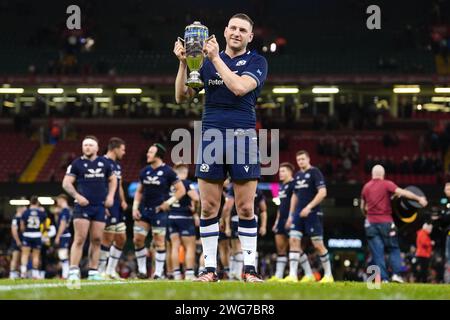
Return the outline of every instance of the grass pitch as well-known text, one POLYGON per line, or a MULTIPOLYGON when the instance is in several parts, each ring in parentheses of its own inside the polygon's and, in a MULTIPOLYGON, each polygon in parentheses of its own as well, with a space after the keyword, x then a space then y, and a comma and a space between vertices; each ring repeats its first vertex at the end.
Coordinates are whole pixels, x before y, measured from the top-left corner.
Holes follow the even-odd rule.
POLYGON ((30 299, 43 300, 47 299, 66 300, 101 300, 105 299, 124 300, 130 299, 157 300, 261 300, 307 300, 311 299, 326 300, 330 299, 345 300, 366 300, 370 299, 391 300, 414 299, 450 300, 450 285, 440 284, 398 284, 394 283, 382 284, 380 289, 368 289, 367 284, 358 282, 338 282, 331 284, 314 283, 310 284, 290 283, 268 283, 252 284, 240 282, 226 281, 215 283, 197 283, 185 281, 151 281, 141 280, 107 281, 97 282, 82 280, 79 289, 69 289, 65 281, 59 280, 0 280, 0 299, 30 299))

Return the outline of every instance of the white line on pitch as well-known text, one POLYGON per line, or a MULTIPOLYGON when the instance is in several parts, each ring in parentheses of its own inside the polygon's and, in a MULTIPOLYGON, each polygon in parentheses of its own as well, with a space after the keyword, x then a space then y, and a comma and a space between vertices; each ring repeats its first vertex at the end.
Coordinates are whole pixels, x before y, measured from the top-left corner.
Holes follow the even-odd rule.
MULTIPOLYGON (((67 287, 71 285, 67 282, 62 282, 60 283, 44 283, 28 284, 6 285, 0 285, 0 291, 22 290, 37 289, 53 288, 62 287, 67 287)), ((95 286, 114 285, 133 284, 146 283, 150 284, 151 282, 156 283, 156 281, 140 280, 135 280, 131 281, 109 281, 87 282, 80 282, 80 288, 84 286, 95 286)), ((74 283, 71 284, 74 286, 74 283)))

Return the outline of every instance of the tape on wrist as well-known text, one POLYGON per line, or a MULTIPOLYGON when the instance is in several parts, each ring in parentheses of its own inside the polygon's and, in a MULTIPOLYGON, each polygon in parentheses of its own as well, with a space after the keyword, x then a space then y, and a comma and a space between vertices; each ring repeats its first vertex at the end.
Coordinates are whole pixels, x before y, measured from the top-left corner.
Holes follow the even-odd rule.
POLYGON ((137 202, 133 202, 133 208, 132 206, 133 210, 138 210, 139 208, 139 203, 137 202))

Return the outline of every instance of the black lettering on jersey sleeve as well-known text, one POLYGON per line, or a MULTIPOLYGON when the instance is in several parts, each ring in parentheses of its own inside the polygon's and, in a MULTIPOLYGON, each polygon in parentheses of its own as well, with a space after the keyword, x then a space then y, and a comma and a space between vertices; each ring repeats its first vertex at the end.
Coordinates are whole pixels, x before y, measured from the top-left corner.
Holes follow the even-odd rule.
POLYGON ((263 85, 266 79, 267 75, 267 71, 268 67, 266 59, 263 57, 258 55, 252 58, 245 71, 242 72, 242 75, 247 75, 251 77, 257 82, 257 86, 260 87, 263 85))

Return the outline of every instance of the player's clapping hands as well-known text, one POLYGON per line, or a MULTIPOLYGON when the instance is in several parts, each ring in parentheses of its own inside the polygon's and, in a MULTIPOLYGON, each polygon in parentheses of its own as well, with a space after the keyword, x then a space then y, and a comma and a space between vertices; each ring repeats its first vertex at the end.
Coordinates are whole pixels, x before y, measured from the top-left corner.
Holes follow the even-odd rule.
POLYGON ((212 61, 215 58, 219 56, 219 45, 215 37, 212 37, 211 39, 205 42, 203 50, 206 55, 207 55, 208 59, 212 61))

